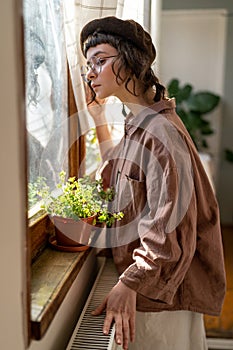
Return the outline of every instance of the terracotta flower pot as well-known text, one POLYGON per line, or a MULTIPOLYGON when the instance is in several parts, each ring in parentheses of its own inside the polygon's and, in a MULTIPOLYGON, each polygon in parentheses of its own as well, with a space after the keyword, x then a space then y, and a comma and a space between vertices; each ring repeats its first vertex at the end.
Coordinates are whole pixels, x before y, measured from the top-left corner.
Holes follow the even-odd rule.
POLYGON ((57 216, 54 216, 53 219, 55 229, 55 233, 58 246, 69 247, 67 246, 76 247, 83 246, 83 250, 88 248, 88 244, 90 237, 91 232, 94 228, 93 223, 95 219, 95 216, 90 217, 81 219, 77 221, 70 218, 65 218, 57 216))

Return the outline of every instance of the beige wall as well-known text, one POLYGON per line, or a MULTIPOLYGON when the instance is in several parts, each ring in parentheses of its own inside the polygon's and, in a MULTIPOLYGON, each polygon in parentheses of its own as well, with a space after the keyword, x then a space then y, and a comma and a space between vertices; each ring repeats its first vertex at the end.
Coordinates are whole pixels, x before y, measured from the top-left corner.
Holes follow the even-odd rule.
POLYGON ((1 211, 0 246, 1 251, 0 256, 0 274, 1 278, 0 299, 0 348, 7 350, 15 349, 19 350, 24 349, 23 330, 23 305, 22 296, 24 280, 23 276, 24 246, 23 247, 24 225, 23 180, 21 162, 19 130, 19 119, 17 81, 17 63, 18 59, 16 49, 14 6, 14 0, 0 1, 0 40, 1 44, 0 67, 0 96, 1 100, 0 109, 1 116, 0 139, 1 168, 0 175, 0 207, 1 211))
MULTIPOLYGON (((17 48, 20 41, 20 23, 17 23, 17 10, 15 5, 19 0, 0 1, 0 40, 1 44, 0 67, 0 93, 1 105, 0 149, 1 160, 0 183, 0 206, 1 212, 0 241, 0 274, 1 278, 0 299, 0 349, 9 350, 15 349, 20 350, 26 349, 24 338, 26 309, 24 298, 26 288, 24 275, 26 270, 25 255, 25 201, 24 197, 25 191, 25 179, 23 159, 25 154, 23 142, 22 114, 22 88, 20 84, 21 79, 20 72, 21 64, 19 58, 21 54, 17 48)), ((29 350, 63 350, 71 334, 74 325, 81 310, 90 288, 89 273, 95 266, 95 255, 91 254, 73 284, 49 329, 42 341, 32 341, 29 350)))

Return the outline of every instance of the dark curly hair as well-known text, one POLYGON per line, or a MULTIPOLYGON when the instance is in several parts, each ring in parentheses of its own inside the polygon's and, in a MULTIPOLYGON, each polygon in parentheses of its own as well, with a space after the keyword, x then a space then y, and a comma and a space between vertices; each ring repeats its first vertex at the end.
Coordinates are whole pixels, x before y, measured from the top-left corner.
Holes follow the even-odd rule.
MULTIPOLYGON (((159 79, 155 75, 151 67, 152 62, 150 57, 144 51, 139 49, 129 41, 127 41, 122 37, 104 33, 96 32, 90 35, 84 45, 84 51, 85 57, 89 48, 94 47, 100 44, 109 44, 113 47, 118 51, 118 56, 113 60, 112 65, 113 72, 116 76, 116 80, 119 84, 124 81, 125 87, 129 92, 135 96, 137 96, 135 89, 136 87, 135 76, 142 84, 143 88, 143 92, 145 92, 151 87, 155 87, 155 92, 154 101, 157 102, 164 98, 165 98, 165 87, 159 83, 159 79), (123 70, 129 73, 128 77, 125 82, 121 74, 123 70), (133 87, 131 90, 129 87, 129 82, 133 82, 133 87), (116 69, 116 62, 118 63, 118 67, 116 69)), ((91 90, 91 99, 89 103, 94 102, 96 95, 89 82, 88 84, 91 90)))

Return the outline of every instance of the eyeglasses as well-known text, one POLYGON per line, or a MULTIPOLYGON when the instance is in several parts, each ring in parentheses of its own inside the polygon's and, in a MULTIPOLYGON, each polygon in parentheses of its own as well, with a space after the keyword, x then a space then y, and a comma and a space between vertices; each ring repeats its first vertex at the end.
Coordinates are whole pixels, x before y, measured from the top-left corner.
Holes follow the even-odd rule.
POLYGON ((87 77, 88 72, 91 70, 96 74, 100 74, 102 70, 102 66, 105 64, 106 60, 110 58, 117 57, 117 55, 111 55, 113 56, 97 57, 95 56, 91 57, 90 61, 88 61, 86 66, 82 66, 81 69, 81 75, 84 81, 88 83, 90 81, 87 77))

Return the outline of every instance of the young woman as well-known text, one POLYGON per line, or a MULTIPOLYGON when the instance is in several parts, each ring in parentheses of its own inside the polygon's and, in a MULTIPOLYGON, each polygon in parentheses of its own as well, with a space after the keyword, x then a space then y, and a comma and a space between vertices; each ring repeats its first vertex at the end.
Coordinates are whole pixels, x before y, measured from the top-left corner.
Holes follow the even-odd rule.
POLYGON ((103 302, 93 313, 97 315, 107 310, 102 332, 107 335, 112 322, 115 322, 116 330, 115 337, 116 343, 124 349, 157 350, 198 350, 207 349, 202 314, 218 315, 221 311, 225 290, 225 275, 218 206, 211 187, 191 138, 176 113, 174 99, 166 99, 165 90, 150 68, 156 57, 156 52, 150 36, 140 25, 132 20, 122 20, 115 17, 106 17, 88 22, 81 32, 81 45, 83 53, 87 60, 87 67, 83 69, 83 76, 88 85, 90 98, 89 108, 95 122, 103 160, 102 173, 104 185, 116 187, 116 198, 113 205, 124 212, 124 217, 112 231, 110 244, 115 264, 119 273, 119 280, 103 302), (103 101, 110 96, 116 96, 130 111, 125 120, 124 135, 119 144, 113 147, 104 112, 103 101))

